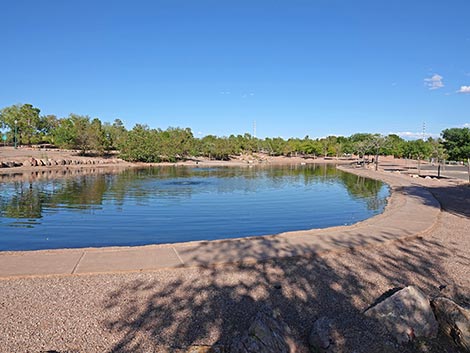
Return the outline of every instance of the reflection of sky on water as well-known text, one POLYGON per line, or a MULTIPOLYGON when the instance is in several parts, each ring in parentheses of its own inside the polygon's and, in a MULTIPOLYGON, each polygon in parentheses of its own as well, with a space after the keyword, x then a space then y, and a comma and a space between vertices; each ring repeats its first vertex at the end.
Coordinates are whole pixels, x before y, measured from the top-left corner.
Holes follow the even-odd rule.
POLYGON ((382 212, 389 189, 379 182, 344 173, 331 166, 277 166, 260 168, 186 168, 180 167, 129 169, 116 174, 98 174, 31 182, 26 181, 4 182, 0 184, 0 250, 119 245, 133 245, 270 234, 292 230, 316 228, 354 223, 382 212))

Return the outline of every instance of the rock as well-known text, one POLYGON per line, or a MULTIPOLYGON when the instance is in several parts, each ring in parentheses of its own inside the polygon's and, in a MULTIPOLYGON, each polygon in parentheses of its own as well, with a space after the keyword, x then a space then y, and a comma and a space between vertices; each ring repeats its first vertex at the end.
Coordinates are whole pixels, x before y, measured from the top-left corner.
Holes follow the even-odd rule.
POLYGON ((426 180, 430 180, 432 178, 430 176, 426 176, 425 178, 426 180))
POLYGON ((312 352, 329 352, 334 344, 333 333, 333 329, 334 325, 333 320, 326 317, 322 317, 315 321, 311 330, 308 341, 310 348, 312 352))
POLYGON ((438 329, 438 324, 435 318, 428 299, 420 290, 413 286, 409 286, 398 291, 389 297, 366 311, 366 315, 375 319, 383 324, 399 343, 405 343, 419 337, 432 338, 436 337, 438 329))
POLYGON ((230 346, 229 353, 269 353, 273 352, 280 353, 295 353, 298 349, 296 344, 292 336, 290 328, 287 325, 280 317, 280 315, 268 306, 265 306, 257 313, 252 323, 246 333, 239 337, 235 338, 230 346))
POLYGON ((451 300, 443 297, 439 297, 431 301, 431 305, 433 309, 439 325, 439 329, 452 339, 456 345, 468 352, 470 352, 470 309, 463 308, 451 300))

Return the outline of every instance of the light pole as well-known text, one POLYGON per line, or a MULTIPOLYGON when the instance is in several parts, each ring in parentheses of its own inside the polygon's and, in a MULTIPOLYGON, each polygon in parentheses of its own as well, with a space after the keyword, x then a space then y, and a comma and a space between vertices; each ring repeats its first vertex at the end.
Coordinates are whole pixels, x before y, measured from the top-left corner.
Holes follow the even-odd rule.
POLYGON ((14 122, 15 124, 14 140, 14 148, 17 149, 17 122, 16 118, 14 122))

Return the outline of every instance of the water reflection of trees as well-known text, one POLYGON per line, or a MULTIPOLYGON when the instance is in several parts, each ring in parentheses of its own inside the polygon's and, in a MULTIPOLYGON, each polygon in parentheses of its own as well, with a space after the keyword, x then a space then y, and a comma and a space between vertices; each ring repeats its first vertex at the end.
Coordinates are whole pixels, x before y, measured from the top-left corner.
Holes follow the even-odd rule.
POLYGON ((45 200, 45 195, 38 190, 38 188, 34 187, 32 183, 26 182, 15 182, 15 183, 2 190, 0 197, 0 217, 13 218, 37 219, 42 217, 43 204, 45 200))
POLYGON ((229 193, 237 191, 253 193, 259 191, 260 183, 268 182, 270 187, 279 188, 286 184, 294 182, 304 184, 341 182, 351 198, 365 200, 369 210, 377 210, 382 207, 385 201, 380 193, 383 183, 340 171, 330 165, 289 165, 285 166, 270 166, 242 168, 226 167, 209 168, 163 167, 120 170, 116 173, 104 172, 96 174, 89 174, 60 179, 29 181, 18 181, 3 183, 0 195, 0 216, 4 218, 29 219, 41 219, 44 208, 51 212, 64 208, 82 210, 101 207, 105 201, 121 207, 128 200, 133 200, 139 203, 145 203, 151 198, 159 197, 186 198, 198 193, 205 192, 207 187, 213 187, 218 193, 229 193), (231 182, 217 183, 217 180, 230 178, 231 182))

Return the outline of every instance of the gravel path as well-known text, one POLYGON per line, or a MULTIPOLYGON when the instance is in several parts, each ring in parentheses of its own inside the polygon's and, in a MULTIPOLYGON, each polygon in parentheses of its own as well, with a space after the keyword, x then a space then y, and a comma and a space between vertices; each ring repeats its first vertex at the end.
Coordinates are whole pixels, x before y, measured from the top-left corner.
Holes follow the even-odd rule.
POLYGON ((300 258, 270 261, 253 265, 234 265, 203 269, 191 268, 140 273, 22 278, 0 280, 0 352, 182 352, 184 347, 195 345, 225 344, 235 335, 248 327, 249 320, 262 304, 268 302, 280 309, 281 314, 292 328, 299 341, 305 343, 308 332, 314 320, 323 314, 336 317, 339 333, 338 352, 455 352, 442 338, 429 342, 403 347, 396 347, 392 338, 375 322, 362 314, 379 296, 390 289, 414 284, 430 296, 443 294, 470 306, 470 221, 469 217, 470 187, 435 183, 429 187, 445 208, 436 227, 430 232, 412 240, 390 243, 384 246, 339 253, 330 253, 310 259, 300 258))

